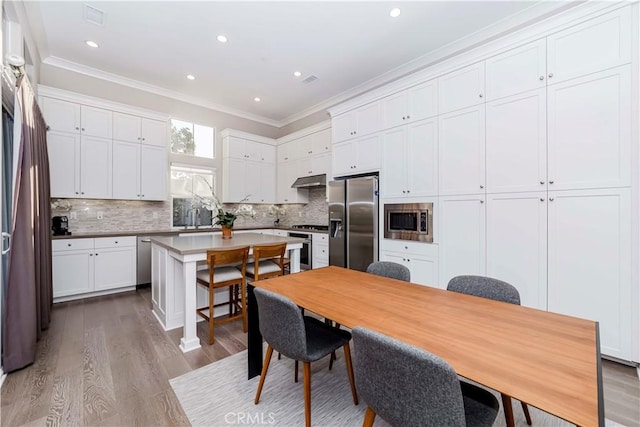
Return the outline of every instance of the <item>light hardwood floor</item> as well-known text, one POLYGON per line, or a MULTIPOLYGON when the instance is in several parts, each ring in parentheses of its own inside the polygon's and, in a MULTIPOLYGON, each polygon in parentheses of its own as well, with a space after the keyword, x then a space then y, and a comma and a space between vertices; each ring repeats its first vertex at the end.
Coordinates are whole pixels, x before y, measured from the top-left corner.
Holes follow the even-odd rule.
MULTIPOLYGON (((95 426, 139 426, 185 425, 189 423, 167 380, 246 349, 246 336, 239 321, 216 327, 216 344, 184 354, 178 348, 181 329, 164 332, 151 313, 150 292, 149 288, 138 291, 54 305, 51 325, 38 344, 38 355, 35 364, 7 376, 1 391, 1 426, 48 426, 52 425, 95 426)), ((640 385, 634 369, 604 360, 605 411, 607 418, 628 426, 640 426, 640 385)), ((208 335, 205 323, 201 321, 197 332, 203 343, 208 335)))

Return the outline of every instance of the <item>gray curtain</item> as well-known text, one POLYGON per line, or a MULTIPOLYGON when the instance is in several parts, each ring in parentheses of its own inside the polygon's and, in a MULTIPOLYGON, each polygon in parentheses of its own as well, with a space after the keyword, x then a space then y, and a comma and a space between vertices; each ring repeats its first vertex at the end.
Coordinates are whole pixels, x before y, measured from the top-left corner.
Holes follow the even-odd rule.
MULTIPOLYGON (((2 170, 3 174, 2 179, 2 187, 1 191, 2 195, 2 232, 10 234, 12 223, 11 215, 12 217, 13 165, 13 118, 11 113, 6 109, 3 103, 2 110, 2 162, 3 160, 2 170)), ((6 287, 7 283, 8 263, 9 255, 2 254, 2 296, 6 295, 7 289, 6 287)), ((0 313, 5 313, 5 299, 4 296, 0 302, 0 313)), ((4 248, 4 239, 3 241, 3 250, 4 248)))
POLYGON ((17 169, 14 185, 13 215, 11 249, 9 260, 7 288, 3 326, 3 369, 8 373, 34 363, 36 354, 36 343, 44 329, 48 328, 52 303, 52 281, 51 262, 49 169, 46 140, 46 125, 25 74, 17 79, 16 116, 20 116, 21 133, 17 169))

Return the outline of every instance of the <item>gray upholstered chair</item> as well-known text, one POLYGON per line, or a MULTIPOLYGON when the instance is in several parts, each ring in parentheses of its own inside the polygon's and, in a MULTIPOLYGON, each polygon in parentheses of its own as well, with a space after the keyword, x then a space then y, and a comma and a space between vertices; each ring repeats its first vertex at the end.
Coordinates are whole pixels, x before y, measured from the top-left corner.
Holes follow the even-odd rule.
MULTIPOLYGON (((503 281, 485 276, 463 275, 452 278, 448 283, 447 290, 488 299, 519 305, 520 305, 520 296, 518 290, 513 286, 503 281)), ((513 425, 513 412, 510 396, 501 394, 507 425, 513 425)), ((528 425, 532 424, 531 417, 526 403, 520 402, 528 425)))
POLYGON ((349 345, 351 338, 351 333, 330 326, 314 318, 303 316, 298 306, 288 299, 278 294, 256 287, 254 291, 258 307, 260 331, 268 345, 254 404, 258 404, 272 354, 274 349, 289 358, 303 362, 303 373, 305 420, 306 426, 311 426, 311 372, 310 363, 318 360, 332 353, 340 347, 344 348, 346 365, 354 404, 358 405, 358 400, 355 385, 349 345))
POLYGON ((491 426, 497 417, 499 406, 497 399, 489 392, 479 387, 459 381, 455 371, 448 363, 434 354, 368 329, 357 327, 352 330, 354 342, 354 363, 356 382, 361 397, 368 405, 362 427, 372 426, 377 414, 393 426, 491 426))
POLYGON ((385 261, 378 261, 370 264, 367 268, 366 272, 377 275, 396 279, 401 280, 408 282, 410 281, 410 271, 407 267, 397 263, 385 261))

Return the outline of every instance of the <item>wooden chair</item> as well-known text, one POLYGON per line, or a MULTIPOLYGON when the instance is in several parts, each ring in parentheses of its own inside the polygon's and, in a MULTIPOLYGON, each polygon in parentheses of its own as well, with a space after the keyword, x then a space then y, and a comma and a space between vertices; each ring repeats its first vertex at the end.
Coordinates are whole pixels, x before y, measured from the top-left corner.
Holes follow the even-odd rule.
POLYGON ((209 307, 196 308, 196 313, 209 322, 209 344, 214 344, 214 326, 241 318, 243 322, 243 331, 247 333, 246 286, 246 271, 249 248, 248 246, 236 249, 220 250, 207 250, 207 260, 208 270, 197 271, 197 284, 207 287, 209 295, 209 307), (215 290, 223 287, 229 287, 229 301, 215 304, 214 298, 215 290), (229 316, 219 320, 214 319, 214 308, 223 305, 229 305, 229 316), (241 264, 236 266, 229 264, 241 264))
POLYGON ((257 245, 253 246, 253 261, 246 266, 246 276, 253 281, 261 280, 284 275, 284 255, 286 251, 286 242, 272 245, 257 245))

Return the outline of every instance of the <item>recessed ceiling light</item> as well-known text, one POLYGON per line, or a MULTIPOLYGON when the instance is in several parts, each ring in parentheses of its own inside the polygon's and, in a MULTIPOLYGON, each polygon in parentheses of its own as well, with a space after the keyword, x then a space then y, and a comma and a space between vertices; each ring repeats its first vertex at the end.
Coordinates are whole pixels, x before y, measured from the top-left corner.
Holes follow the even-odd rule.
POLYGON ((195 76, 190 74, 185 77, 190 80, 195 80, 195 76))
POLYGON ((401 12, 399 8, 392 8, 390 12, 390 16, 395 18, 399 16, 401 12))
POLYGON ((299 77, 303 74, 299 71, 296 71, 292 74, 296 77, 299 77))
POLYGON ((254 100, 256 102, 260 102, 261 100, 261 98, 259 97, 255 97, 254 100))
POLYGON ((97 48, 100 46, 95 42, 90 40, 86 40, 85 43, 89 46, 93 48, 97 48))
POLYGON ((218 41, 222 43, 226 43, 228 40, 226 36, 224 35, 218 35, 217 38, 218 41))

